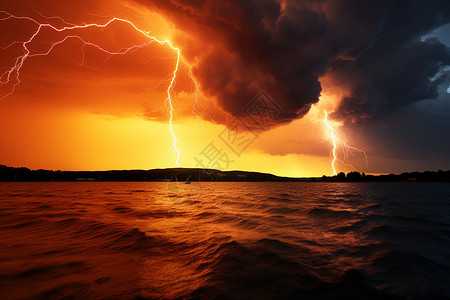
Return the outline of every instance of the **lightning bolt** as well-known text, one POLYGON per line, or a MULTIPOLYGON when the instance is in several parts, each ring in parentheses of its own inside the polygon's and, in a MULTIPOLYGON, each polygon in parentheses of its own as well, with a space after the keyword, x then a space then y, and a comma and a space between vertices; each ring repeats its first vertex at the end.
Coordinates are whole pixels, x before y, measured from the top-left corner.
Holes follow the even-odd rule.
POLYGON ((171 95, 174 90, 174 89, 176 82, 176 78, 179 66, 181 54, 179 49, 172 46, 169 41, 169 43, 170 47, 175 50, 177 51, 177 59, 176 64, 170 84, 167 90, 167 97, 166 101, 169 105, 169 128, 171 133, 173 137, 173 143, 172 147, 173 147, 177 154, 176 163, 177 167, 180 167, 179 161, 180 157, 180 151, 177 147, 177 144, 178 140, 173 130, 173 119, 174 113, 173 100, 171 95))
POLYGON ((337 175, 336 166, 337 161, 341 162, 342 164, 355 170, 353 166, 346 163, 345 161, 354 150, 363 154, 365 158, 366 165, 368 165, 368 158, 366 152, 358 148, 348 145, 346 139, 345 134, 341 131, 335 128, 330 122, 328 118, 328 111, 324 110, 325 115, 323 121, 325 125, 329 131, 329 138, 331 139, 332 145, 331 155, 332 159, 331 163, 331 167, 333 171, 333 175, 337 175), (338 156, 338 149, 339 145, 341 147, 343 154, 344 158, 340 159, 338 156))
MULTIPOLYGON (((180 150, 177 146, 179 141, 175 133, 173 126, 175 110, 174 105, 174 101, 176 96, 175 89, 177 75, 181 61, 182 61, 181 50, 173 45, 170 40, 160 40, 154 36, 150 36, 150 31, 145 31, 139 28, 132 22, 126 19, 112 17, 105 23, 101 24, 93 23, 78 25, 66 22, 61 17, 47 17, 39 13, 44 18, 51 20, 55 19, 63 23, 63 27, 57 27, 49 23, 42 23, 30 17, 24 16, 16 16, 5 11, 0 11, 1 14, 5 15, 0 21, 13 20, 24 20, 32 22, 36 24, 37 28, 28 40, 22 41, 16 41, 1 49, 5 50, 15 45, 20 44, 24 51, 23 55, 18 56, 10 69, 0 75, 0 87, 12 83, 13 85, 10 91, 0 98, 0 101, 4 100, 15 92, 16 88, 21 82, 20 77, 20 73, 26 61, 30 58, 38 56, 45 56, 51 53, 54 48, 59 45, 70 39, 76 39, 82 42, 83 45, 81 49, 84 63, 84 50, 86 46, 93 47, 111 56, 124 55, 135 52, 150 45, 155 42, 169 47, 176 52, 176 62, 173 71, 170 75, 162 80, 158 86, 170 76, 170 83, 167 89, 167 97, 164 102, 164 106, 168 109, 169 125, 169 129, 173 139, 172 147, 176 153, 176 166, 180 168, 180 150), (130 46, 116 51, 110 51, 97 44, 91 42, 78 35, 72 34, 68 34, 58 41, 51 44, 47 51, 34 53, 29 48, 29 46, 41 32, 45 28, 52 30, 59 33, 64 32, 72 32, 79 29, 96 28, 105 29, 114 22, 118 22, 126 24, 147 38, 147 42, 130 46), (12 80, 16 81, 13 84, 12 80)), ((190 72, 189 77, 193 80, 196 89, 195 94, 195 102, 193 108, 198 123, 198 116, 195 112, 195 105, 199 103, 197 89, 197 83, 190 72)), ((184 63, 188 64, 183 60, 184 63)))
POLYGON ((189 71, 188 75, 194 84, 195 92, 195 99, 194 103, 192 107, 192 113, 195 115, 196 121, 201 130, 202 140, 202 145, 204 142, 203 128, 201 125, 199 121, 199 117, 197 113, 196 112, 196 106, 198 102, 198 86, 196 81, 191 73, 191 71, 189 71))

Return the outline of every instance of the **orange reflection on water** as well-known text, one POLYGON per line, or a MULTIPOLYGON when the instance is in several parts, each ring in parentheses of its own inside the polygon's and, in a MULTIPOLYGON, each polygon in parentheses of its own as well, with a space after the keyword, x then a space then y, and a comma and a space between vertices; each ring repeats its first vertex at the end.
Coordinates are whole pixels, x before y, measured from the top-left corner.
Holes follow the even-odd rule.
POLYGON ((30 290, 21 292, 26 297, 49 292, 60 295, 96 297, 112 296, 164 298, 168 299, 190 297, 231 296, 242 293, 250 297, 274 296, 280 290, 310 289, 319 284, 338 281, 347 270, 362 269, 377 256, 376 239, 368 236, 367 231, 373 225, 363 220, 367 204, 361 201, 360 185, 309 183, 247 183, 193 182, 187 185, 180 182, 118 183, 87 182, 83 183, 12 184, 8 188, 10 197, 3 196, 0 209, 9 211, 8 223, 17 225, 9 229, 0 228, 4 243, 11 253, 1 253, 9 259, 8 270, 12 274, 8 284, 16 287, 30 282, 30 290), (251 287, 259 290, 255 293, 246 294, 251 287), (35 223, 20 225, 27 220, 35 223))

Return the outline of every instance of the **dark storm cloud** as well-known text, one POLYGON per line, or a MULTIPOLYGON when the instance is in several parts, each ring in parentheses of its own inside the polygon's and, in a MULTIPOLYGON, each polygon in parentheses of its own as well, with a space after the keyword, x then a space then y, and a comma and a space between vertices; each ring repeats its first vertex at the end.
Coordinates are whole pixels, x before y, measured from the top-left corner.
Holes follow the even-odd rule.
POLYGON ((385 6, 377 1, 366 3, 344 1, 340 4, 330 1, 286 1, 282 3, 274 0, 229 1, 185 1, 179 0, 165 1, 139 0, 143 3, 167 16, 184 32, 192 35, 193 39, 179 38, 184 52, 190 62, 196 62, 194 73, 199 80, 203 92, 216 98, 223 109, 233 115, 240 115, 249 101, 263 89, 275 99, 285 112, 284 117, 276 121, 282 123, 300 117, 307 113, 311 105, 317 102, 322 89, 319 78, 325 74, 332 61, 339 57, 356 57, 371 44, 380 22, 385 16, 385 6), (350 12, 347 7, 353 8, 350 12))
POLYGON ((376 36, 371 47, 355 60, 337 60, 333 62, 331 71, 337 79, 335 83, 348 87, 352 95, 344 100, 337 115, 344 120, 360 123, 369 120, 381 121, 389 115, 396 114, 398 110, 415 102, 427 99, 435 99, 438 95, 438 89, 448 75, 443 69, 450 64, 450 49, 435 38, 421 38, 434 29, 450 22, 450 3, 446 1, 396 1, 388 10, 382 29, 376 36))
POLYGON ((262 89, 268 92, 287 113, 276 122, 280 124, 303 116, 318 99, 322 90, 320 80, 321 76, 330 75, 333 84, 349 90, 351 96, 345 99, 335 116, 356 122, 368 120, 417 101, 437 97, 437 88, 445 74, 437 76, 443 67, 450 64, 450 53, 448 48, 435 39, 421 40, 422 36, 449 21, 450 7, 448 0, 415 1, 411 0, 366 0, 288 0, 284 1, 268 0, 225 1, 205 0, 190 1, 184 0, 159 1, 155 0, 135 0, 165 15, 183 32, 177 39, 189 61, 195 64, 194 73, 206 95, 215 97, 223 109, 238 117, 248 102, 262 89))

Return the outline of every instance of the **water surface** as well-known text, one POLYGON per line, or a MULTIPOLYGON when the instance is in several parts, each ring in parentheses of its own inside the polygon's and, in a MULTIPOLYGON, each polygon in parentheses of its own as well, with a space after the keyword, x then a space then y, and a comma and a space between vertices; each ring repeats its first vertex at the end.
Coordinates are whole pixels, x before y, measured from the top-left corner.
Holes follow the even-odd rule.
POLYGON ((421 183, 258 183, 194 182, 190 185, 173 182, 118 183, 114 182, 55 182, 51 183, 0 183, 0 299, 59 298, 105 299, 118 298, 125 299, 146 298, 155 299, 202 298, 263 299, 298 298, 311 299, 375 299, 379 298, 432 299, 450 298, 450 185, 421 183))

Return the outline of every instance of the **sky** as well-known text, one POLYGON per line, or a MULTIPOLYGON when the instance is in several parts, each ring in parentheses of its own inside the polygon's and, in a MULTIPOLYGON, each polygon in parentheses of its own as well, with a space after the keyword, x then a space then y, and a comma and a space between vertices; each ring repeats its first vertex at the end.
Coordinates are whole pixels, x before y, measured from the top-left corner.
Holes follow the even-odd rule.
POLYGON ((2 72, 0 91, 0 164, 35 169, 73 170, 147 169, 177 167, 203 167, 264 172, 287 176, 319 176, 355 170, 371 174, 450 169, 450 3, 445 0, 307 0, 247 0, 243 1, 125 0, 35 1, 23 0, 0 4, 0 67, 2 72), (128 21, 114 21, 104 28, 92 27, 64 30, 60 28, 105 23, 115 17, 128 21), (27 48, 30 54, 17 71, 14 67, 27 48), (37 23, 23 17, 54 26, 39 28, 37 23), (113 55, 105 52, 119 52, 129 49, 125 55, 113 55), (169 43, 151 42, 150 36, 169 43))

